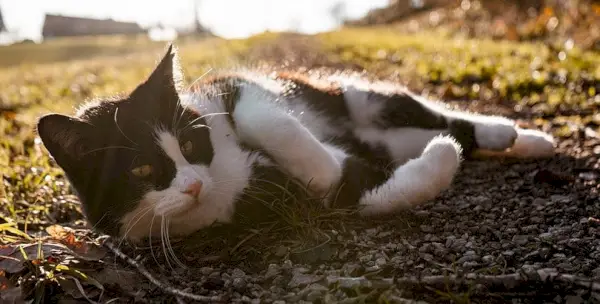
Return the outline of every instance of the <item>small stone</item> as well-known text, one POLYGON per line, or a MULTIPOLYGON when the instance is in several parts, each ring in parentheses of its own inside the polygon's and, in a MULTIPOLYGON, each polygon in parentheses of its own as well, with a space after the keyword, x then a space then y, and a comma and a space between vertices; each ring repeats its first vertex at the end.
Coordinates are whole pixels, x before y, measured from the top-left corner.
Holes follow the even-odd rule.
POLYGON ((574 268, 571 264, 567 262, 564 262, 559 264, 555 267, 565 272, 570 272, 574 270, 574 268))
POLYGON ((381 257, 382 258, 378 258, 375 262, 376 265, 378 266, 382 266, 386 264, 386 262, 385 258, 381 257))
POLYGON ((217 290, 223 288, 225 285, 225 281, 222 279, 220 278, 216 278, 210 277, 203 283, 202 287, 208 290, 217 290))
POLYGON ((371 229, 367 229, 363 232, 369 236, 375 236, 377 234, 378 230, 377 228, 369 228, 371 229))
POLYGON ((311 302, 315 302, 316 301, 322 297, 324 292, 322 291, 317 290, 313 290, 306 296, 306 300, 311 302))
POLYGON ((269 265, 266 272, 264 276, 265 276, 266 279, 269 279, 275 276, 280 273, 279 266, 275 264, 269 264, 269 265))
POLYGON ((483 262, 488 263, 488 264, 493 262, 494 260, 494 256, 490 255, 486 255, 482 258, 483 262))
POLYGON ((359 275, 359 273, 363 268, 358 264, 351 263, 347 263, 342 266, 342 273, 349 276, 354 276, 359 275))
POLYGON ((282 266, 282 269, 287 270, 291 270, 293 266, 293 262, 292 264, 291 260, 285 260, 282 266))
POLYGON ((570 196, 560 195, 552 195, 550 198, 551 201, 555 203, 567 203, 573 200, 572 199, 570 196))
POLYGON ((547 232, 545 233, 539 234, 538 236, 541 240, 545 241, 549 241, 552 240, 553 236, 552 233, 547 232))
POLYGON ((374 272, 379 270, 380 268, 379 266, 375 265, 373 266, 367 267, 365 268, 365 272, 374 272))
POLYGON ((234 278, 241 278, 246 276, 244 275, 246 275, 244 271, 238 268, 235 268, 232 272, 231 277, 234 278))
POLYGON ((234 278, 232 285, 235 290, 241 293, 242 293, 246 290, 247 286, 247 283, 245 279, 241 278, 234 278))
POLYGON ((328 277, 326 281, 327 281, 328 285, 335 284, 335 283, 339 284, 339 287, 344 288, 353 289, 351 288, 362 287, 369 287, 370 283, 369 280, 363 277, 328 277))
POLYGON ((422 232, 429 233, 433 232, 434 230, 433 226, 425 225, 421 225, 420 228, 422 232))
POLYGON ((370 261, 373 259, 373 255, 371 254, 367 254, 359 257, 359 261, 363 263, 370 261))
POLYGON ((465 254, 456 262, 460 264, 467 262, 471 262, 478 261, 480 258, 481 257, 475 254, 465 254))
POLYGON ((544 223, 544 219, 542 217, 536 216, 532 216, 534 217, 529 218, 529 221, 532 223, 536 224, 540 224, 544 223))
POLYGON ((510 257, 514 256, 515 253, 513 252, 515 251, 509 250, 505 251, 502 254, 508 257, 510 257))
POLYGON ((528 243, 529 239, 529 236, 527 235, 514 235, 512 239, 512 242, 518 245, 520 245, 522 246, 528 243))
POLYGON ((213 268, 209 267, 202 267, 200 270, 200 272, 201 274, 206 276, 212 273, 213 272, 213 268))
POLYGON ((321 278, 319 276, 304 274, 296 273, 292 278, 288 284, 289 287, 292 288, 304 286, 316 282, 321 278))
POLYGON ((277 300, 272 302, 274 304, 286 304, 286 302, 282 300, 277 300))
POLYGON ((416 210, 415 215, 421 217, 426 217, 430 216, 430 212, 425 210, 419 210, 421 211, 417 211, 416 210))

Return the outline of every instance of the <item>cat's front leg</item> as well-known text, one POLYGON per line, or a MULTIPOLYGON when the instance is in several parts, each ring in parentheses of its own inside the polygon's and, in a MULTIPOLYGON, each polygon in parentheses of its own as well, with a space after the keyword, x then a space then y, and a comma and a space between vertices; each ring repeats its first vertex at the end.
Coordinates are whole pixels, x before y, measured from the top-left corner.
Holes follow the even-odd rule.
POLYGON ((295 118, 273 103, 241 99, 233 112, 237 135, 241 141, 255 148, 261 149, 274 158, 275 162, 292 176, 318 194, 324 194, 336 186, 342 175, 341 163, 331 151, 324 145, 305 127, 295 118))

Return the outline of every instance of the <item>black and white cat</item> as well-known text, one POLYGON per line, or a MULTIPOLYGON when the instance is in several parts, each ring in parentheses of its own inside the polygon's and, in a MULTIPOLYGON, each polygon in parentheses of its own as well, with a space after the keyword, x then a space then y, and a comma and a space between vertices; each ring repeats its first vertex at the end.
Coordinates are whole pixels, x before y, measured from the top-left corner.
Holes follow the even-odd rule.
POLYGON ((65 173, 81 200, 87 219, 99 231, 133 240, 159 234, 164 228, 172 235, 186 235, 217 222, 231 222, 240 203, 256 197, 256 182, 282 183, 287 177, 307 187, 310 194, 324 197, 324 203, 333 206, 357 206, 363 216, 388 213, 428 201, 449 187, 464 155, 482 152, 518 157, 546 157, 554 154, 554 142, 551 136, 540 131, 520 129, 510 119, 451 111, 390 84, 368 82, 338 76, 325 79, 310 79, 292 75, 274 74, 269 76, 247 73, 230 74, 201 79, 189 90, 181 89, 181 73, 172 46, 149 77, 128 96, 88 103, 73 117, 56 114, 42 116, 38 123, 38 133, 47 149, 65 173))

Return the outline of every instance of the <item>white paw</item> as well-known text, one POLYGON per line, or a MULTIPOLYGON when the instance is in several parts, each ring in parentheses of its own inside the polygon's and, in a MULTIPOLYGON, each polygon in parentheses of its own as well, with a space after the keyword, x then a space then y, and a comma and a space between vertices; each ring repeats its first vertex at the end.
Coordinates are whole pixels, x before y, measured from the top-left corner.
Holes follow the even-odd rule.
POLYGON ((435 184, 439 191, 443 190, 449 187, 452 182, 454 176, 460 165, 461 159, 462 148, 452 137, 446 136, 437 136, 430 141, 423 152, 423 157, 436 169, 437 173, 432 178, 435 182, 435 184))
POLYGON ((452 137, 444 136, 437 136, 431 140, 419 158, 413 159, 398 167, 390 178, 382 185, 368 192, 360 199, 359 204, 364 207, 360 212, 364 215, 385 214, 401 208, 408 208, 428 201, 434 198, 442 191, 449 187, 460 164, 461 148, 452 137))
POLYGON ((475 123, 475 138, 479 148, 491 150, 501 151, 512 147, 518 136, 514 122, 508 119, 500 117, 489 117, 489 121, 475 123))
POLYGON ((511 154, 518 157, 529 158, 535 158, 550 157, 554 155, 555 151, 555 144, 554 139, 551 135, 538 130, 524 129, 517 128, 518 136, 513 146, 510 150, 511 154))
POLYGON ((303 158, 301 162, 299 159, 285 166, 283 166, 289 170, 291 175, 299 178, 310 191, 317 195, 324 195, 336 185, 340 179, 342 174, 342 169, 340 163, 331 155, 325 152, 323 155, 312 158, 303 158))

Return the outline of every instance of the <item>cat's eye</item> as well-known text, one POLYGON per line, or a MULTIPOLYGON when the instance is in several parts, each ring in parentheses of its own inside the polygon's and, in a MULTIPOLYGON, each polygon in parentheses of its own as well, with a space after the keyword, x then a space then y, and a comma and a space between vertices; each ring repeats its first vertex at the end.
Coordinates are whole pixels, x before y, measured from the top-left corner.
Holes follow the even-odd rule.
POLYGON ((153 169, 151 165, 142 165, 131 170, 131 173, 136 176, 139 177, 146 177, 153 173, 153 169))
POLYGON ((181 150, 184 155, 187 155, 191 153, 193 148, 193 145, 191 141, 187 141, 186 143, 181 146, 181 150))

